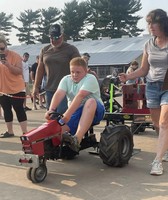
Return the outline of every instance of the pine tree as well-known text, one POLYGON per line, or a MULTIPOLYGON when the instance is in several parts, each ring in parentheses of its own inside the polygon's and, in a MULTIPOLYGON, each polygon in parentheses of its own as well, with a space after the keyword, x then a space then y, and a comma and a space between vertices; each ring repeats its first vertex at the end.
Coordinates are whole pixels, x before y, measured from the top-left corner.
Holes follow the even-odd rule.
POLYGON ((27 9, 29 10, 25 10, 25 12, 21 12, 19 18, 16 18, 22 23, 22 27, 13 26, 21 33, 16 34, 16 35, 18 38, 19 42, 23 42, 27 44, 34 44, 35 42, 34 30, 35 32, 37 28, 38 23, 39 25, 40 10, 32 11, 32 9, 27 9))
POLYGON ((79 2, 75 0, 74 0, 69 3, 65 3, 65 6, 63 10, 62 9, 63 15, 61 19, 62 19, 65 33, 66 39, 73 39, 74 41, 81 40, 82 36, 82 32, 84 31, 84 27, 85 21, 89 13, 89 9, 86 2, 77 3, 79 2))
POLYGON ((8 43, 9 41, 8 37, 9 35, 9 34, 12 30, 13 23, 10 21, 13 19, 13 15, 11 14, 7 15, 6 13, 2 12, 0 14, 0 32, 4 35, 6 36, 8 43))
POLYGON ((89 18, 90 25, 92 25, 92 27, 88 32, 87 36, 96 39, 99 37, 104 37, 119 38, 124 35, 134 36, 138 36, 143 30, 138 28, 137 25, 138 21, 142 18, 139 16, 134 15, 142 8, 140 0, 88 0, 88 2, 92 11, 91 13, 92 13, 89 18))
POLYGON ((42 9, 41 12, 41 16, 38 24, 38 28, 36 30, 38 34, 37 36, 36 34, 36 40, 42 43, 48 43, 50 42, 49 35, 49 29, 52 24, 58 23, 59 19, 60 21, 61 15, 61 11, 59 9, 50 7, 47 9, 42 9))

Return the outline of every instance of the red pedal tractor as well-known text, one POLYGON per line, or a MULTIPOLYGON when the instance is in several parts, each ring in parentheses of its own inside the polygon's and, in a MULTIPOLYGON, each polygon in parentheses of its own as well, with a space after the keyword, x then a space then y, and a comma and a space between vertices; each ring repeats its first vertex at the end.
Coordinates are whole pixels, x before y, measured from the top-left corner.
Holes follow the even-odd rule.
MULTIPOLYGON (((61 129, 61 116, 57 113, 53 113, 52 120, 51 120, 32 130, 20 137, 22 144, 23 155, 20 155, 18 160, 21 165, 29 167, 27 171, 27 178, 34 183, 39 183, 46 179, 47 173, 46 160, 66 159, 72 159, 78 154, 70 149, 67 145, 62 142, 61 129)), ((133 140, 132 135, 128 127, 121 125, 113 127, 110 125, 101 133, 101 137, 100 142, 97 142, 95 135, 93 132, 93 127, 86 133, 81 143, 81 150, 91 147, 97 148, 97 153, 99 153, 104 163, 110 166, 117 166, 121 167, 128 163, 129 160, 132 155, 133 147, 133 140)))

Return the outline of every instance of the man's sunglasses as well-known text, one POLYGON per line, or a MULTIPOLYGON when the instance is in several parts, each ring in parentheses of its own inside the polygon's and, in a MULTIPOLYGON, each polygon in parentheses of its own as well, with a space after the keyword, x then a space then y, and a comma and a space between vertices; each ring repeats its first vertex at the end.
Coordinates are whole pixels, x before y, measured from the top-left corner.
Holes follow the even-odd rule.
POLYGON ((3 48, 0 48, 1 51, 3 51, 7 48, 5 47, 1 47, 3 48))
POLYGON ((58 36, 60 37, 56 36, 51 36, 49 37, 53 40, 59 40, 62 35, 58 36))

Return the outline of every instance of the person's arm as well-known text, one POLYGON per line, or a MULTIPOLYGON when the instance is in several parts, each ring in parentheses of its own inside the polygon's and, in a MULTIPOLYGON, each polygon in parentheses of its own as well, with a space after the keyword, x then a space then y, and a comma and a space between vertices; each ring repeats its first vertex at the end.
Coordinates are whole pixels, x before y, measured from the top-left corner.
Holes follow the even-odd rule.
POLYGON ((20 59, 14 64, 12 64, 7 61, 9 60, 4 60, 0 62, 7 67, 12 74, 17 75, 22 75, 23 73, 22 64, 22 60, 20 59))
POLYGON ((58 106, 63 99, 65 97, 66 93, 64 90, 58 89, 57 89, 52 98, 51 103, 49 109, 45 114, 45 118, 47 119, 51 119, 50 118, 49 114, 54 111, 55 111, 58 106))
POLYGON ((70 119, 73 113, 79 108, 81 104, 83 99, 91 93, 89 92, 84 90, 80 90, 71 103, 69 107, 65 113, 63 115, 63 121, 67 123, 70 119))
POLYGON ((37 68, 35 79, 34 85, 33 88, 33 94, 35 94, 39 92, 39 90, 43 77, 45 73, 45 71, 44 66, 42 61, 39 61, 37 68))
POLYGON ((123 82, 127 82, 125 81, 135 79, 139 77, 144 77, 148 74, 149 68, 148 57, 148 53, 147 55, 146 51, 144 51, 142 59, 141 67, 133 72, 128 74, 124 73, 120 73, 119 76, 120 81, 123 82))
POLYGON ((32 83, 34 83, 35 79, 35 73, 32 69, 30 72, 30 75, 32 83))

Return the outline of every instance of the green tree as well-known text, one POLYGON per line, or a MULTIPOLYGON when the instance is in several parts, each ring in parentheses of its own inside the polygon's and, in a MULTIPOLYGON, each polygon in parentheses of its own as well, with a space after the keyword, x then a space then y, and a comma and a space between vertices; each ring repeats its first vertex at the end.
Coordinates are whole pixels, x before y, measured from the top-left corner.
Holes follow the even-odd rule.
POLYGON ((36 34, 36 40, 42 43, 48 43, 50 42, 49 35, 49 27, 53 24, 58 22, 59 19, 60 21, 61 15, 61 11, 59 9, 51 7, 47 8, 49 9, 42 9, 41 11, 41 15, 38 25, 37 23, 38 27, 36 30, 38 34, 37 36, 36 34))
POLYGON ((137 16, 135 15, 138 11, 142 9, 141 2, 140 0, 88 0, 88 2, 92 11, 91 13, 92 13, 89 17, 89 22, 92 28, 88 31, 87 37, 94 38, 92 39, 96 39, 99 37, 104 37, 119 38, 124 35, 134 36, 138 36, 143 30, 138 28, 137 25, 138 21, 143 17, 137 16))
POLYGON ((13 15, 11 14, 7 15, 6 13, 2 12, 0 14, 0 32, 4 34, 6 36, 8 43, 9 41, 9 39, 8 38, 9 34, 12 30, 13 23, 10 21, 13 19, 13 15))
POLYGON ((23 42, 27 44, 34 44, 35 42, 35 38, 34 34, 37 28, 38 23, 39 25, 40 10, 34 11, 31 10, 33 9, 27 9, 29 10, 25 10, 25 12, 21 12, 19 18, 16 18, 22 23, 22 27, 13 26, 21 33, 16 34, 16 35, 18 38, 19 42, 23 42))
POLYGON ((78 3, 78 1, 76 0, 74 0, 69 3, 65 3, 65 6, 63 10, 62 9, 63 14, 61 19, 62 19, 65 35, 66 39, 73 39, 74 41, 81 40, 82 36, 82 32, 84 31, 85 25, 85 21, 87 18, 89 14, 89 8, 87 3, 85 2, 78 3))

